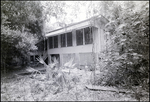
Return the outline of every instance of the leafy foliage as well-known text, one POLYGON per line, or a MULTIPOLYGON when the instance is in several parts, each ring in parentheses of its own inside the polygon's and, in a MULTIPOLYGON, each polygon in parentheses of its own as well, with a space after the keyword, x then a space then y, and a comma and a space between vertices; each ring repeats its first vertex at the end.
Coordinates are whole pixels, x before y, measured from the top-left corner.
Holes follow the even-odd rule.
POLYGON ((14 60, 12 60, 16 57, 18 57, 20 59, 20 63, 24 64, 25 60, 27 62, 28 60, 27 55, 28 57, 28 52, 31 50, 37 49, 38 48, 34 45, 37 41, 37 40, 42 38, 42 9, 40 8, 40 4, 37 2, 23 1, 17 2, 19 1, 1 1, 1 11, 2 15, 1 32, 1 45, 2 53, 1 51, 2 57, 2 63, 1 68, 4 68, 13 67, 11 66, 14 60))
POLYGON ((106 73, 102 79, 106 82, 105 85, 112 85, 116 86, 121 85, 130 88, 135 85, 143 86, 142 87, 143 89, 147 89, 149 88, 148 83, 149 85, 149 7, 148 2, 137 2, 139 3, 131 2, 124 2, 124 6, 119 6, 122 4, 113 4, 111 5, 116 5, 112 11, 111 14, 113 15, 109 18, 108 18, 110 22, 106 25, 105 33, 107 37, 107 51, 103 52, 104 56, 100 56, 103 58, 101 64, 103 66, 104 70, 108 70, 104 73, 106 73))
POLYGON ((45 21, 48 17, 53 16, 58 16, 61 12, 62 14, 62 7, 63 3, 58 3, 60 2, 54 3, 56 2, 51 2, 47 3, 49 8, 45 8, 45 6, 39 1, 1 1, 1 11, 2 17, 1 22, 2 20, 1 27, 1 31, 2 49, 3 49, 1 53, 3 55, 2 58, 2 63, 1 68, 7 69, 8 66, 10 66, 16 56, 20 59, 20 61, 24 62, 24 60, 28 61, 28 57, 29 51, 34 50, 38 49, 37 48, 36 44, 38 40, 43 40, 44 34, 43 30, 45 21))
MULTIPOLYGON (((55 93, 56 93, 64 89, 65 88, 69 89, 67 90, 69 91, 71 87, 71 83, 74 82, 74 84, 77 84, 75 83, 79 81, 79 80, 77 76, 73 76, 70 74, 70 70, 69 69, 68 74, 63 72, 65 71, 62 69, 64 67, 58 67, 58 62, 55 56, 54 58, 54 62, 47 65, 41 57, 40 56, 37 60, 42 64, 44 64, 44 66, 46 69, 46 79, 49 81, 53 81, 53 84, 56 84, 54 85, 59 87, 58 88, 55 93)), ((69 60, 66 65, 70 65, 68 66, 64 66, 66 69, 66 67, 70 69, 71 67, 71 70, 74 66, 73 62, 72 64, 73 59, 71 59, 72 61, 70 62, 69 60)))

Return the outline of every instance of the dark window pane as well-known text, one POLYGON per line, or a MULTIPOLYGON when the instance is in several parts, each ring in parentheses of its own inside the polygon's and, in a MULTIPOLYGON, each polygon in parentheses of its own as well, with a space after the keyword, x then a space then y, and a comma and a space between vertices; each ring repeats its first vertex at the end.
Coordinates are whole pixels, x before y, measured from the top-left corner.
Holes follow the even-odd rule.
POLYGON ((61 47, 65 47, 66 46, 66 42, 64 41, 66 41, 65 34, 62 34, 61 37, 61 47))
POLYGON ((92 44, 93 42, 92 29, 88 27, 86 28, 84 28, 85 40, 85 44, 92 44))
POLYGON ((30 56, 30 61, 34 61, 34 56, 30 56))
POLYGON ((83 29, 79 30, 77 30, 76 33, 76 39, 77 45, 83 45, 83 29))
POLYGON ((49 37, 49 49, 53 48, 53 41, 52 37, 49 37))
POLYGON ((39 61, 36 59, 40 56, 36 55, 35 55, 35 61, 39 61))
POLYGON ((72 32, 68 32, 70 33, 67 33, 67 46, 72 46, 72 32))
POLYGON ((54 48, 58 48, 58 36, 54 36, 54 48))

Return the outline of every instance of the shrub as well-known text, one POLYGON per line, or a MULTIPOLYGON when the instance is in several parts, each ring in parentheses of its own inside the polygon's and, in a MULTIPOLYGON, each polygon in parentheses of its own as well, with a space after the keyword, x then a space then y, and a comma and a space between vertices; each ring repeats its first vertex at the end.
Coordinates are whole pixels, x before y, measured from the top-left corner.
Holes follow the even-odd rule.
MULTIPOLYGON (((119 86, 120 85, 128 88, 132 88, 132 86, 142 86, 143 89, 149 89, 149 85, 148 87, 149 81, 149 37, 149 13, 148 11, 149 7, 147 1, 146 3, 142 3, 138 5, 141 9, 137 11, 134 7, 138 6, 132 3, 130 4, 134 6, 124 9, 118 8, 120 9, 118 13, 115 13, 119 15, 115 18, 111 19, 109 23, 107 24, 106 25, 105 33, 107 36, 107 51, 101 53, 103 54, 101 61, 99 62, 101 66, 101 71, 106 73, 106 74, 105 77, 99 78, 100 84, 103 80, 106 82, 105 85, 119 86), (109 71, 105 72, 105 70, 109 71)), ((115 12, 115 8, 114 11, 112 12, 115 12)))

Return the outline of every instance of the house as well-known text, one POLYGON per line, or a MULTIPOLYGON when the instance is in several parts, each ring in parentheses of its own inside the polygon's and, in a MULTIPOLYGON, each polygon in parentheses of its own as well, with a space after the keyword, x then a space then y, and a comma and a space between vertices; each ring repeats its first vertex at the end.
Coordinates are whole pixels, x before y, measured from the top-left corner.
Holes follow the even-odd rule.
POLYGON ((43 52, 39 52, 33 55, 32 56, 31 60, 32 60, 38 55, 39 55, 43 56, 44 60, 47 59, 47 63, 49 63, 53 62, 53 57, 55 56, 58 60, 61 66, 62 66, 72 58, 74 59, 73 63, 75 63, 78 65, 89 65, 93 63, 94 63, 93 60, 97 61, 99 60, 98 55, 98 53, 106 49, 105 43, 106 45, 106 39, 104 34, 104 30, 105 25, 108 21, 106 18, 100 15, 98 15, 83 21, 76 23, 68 25, 65 27, 51 31, 46 33, 45 46, 47 47, 45 51, 44 49, 43 52))

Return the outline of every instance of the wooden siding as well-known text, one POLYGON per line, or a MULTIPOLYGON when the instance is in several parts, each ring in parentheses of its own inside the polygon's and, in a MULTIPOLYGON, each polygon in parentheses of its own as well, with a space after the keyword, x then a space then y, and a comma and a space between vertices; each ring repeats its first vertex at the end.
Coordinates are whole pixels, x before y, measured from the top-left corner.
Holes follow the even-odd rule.
MULTIPOLYGON (((49 49, 49 47, 47 51, 49 60, 51 58, 50 55, 53 54, 59 54, 60 58, 60 64, 62 65, 67 62, 73 57, 75 58, 74 63, 78 63, 80 65, 84 64, 89 64, 93 63, 93 56, 96 62, 97 60, 98 62, 99 57, 98 55, 101 51, 106 50, 106 39, 104 39, 104 32, 103 30, 106 22, 102 22, 104 21, 97 19, 95 20, 90 20, 83 22, 77 24, 72 26, 68 26, 68 27, 53 31, 47 34, 46 33, 46 37, 48 37, 58 35, 58 48, 49 49), (92 26, 93 40, 93 42, 92 44, 89 44, 85 45, 84 38, 84 33, 83 36, 83 45, 77 45, 76 41, 76 30, 77 30, 92 26), (66 47, 61 47, 61 43, 60 39, 61 39, 60 35, 68 32, 72 32, 72 46, 66 47), (94 47, 93 44, 94 43, 94 47)), ((48 44, 47 47, 49 44, 48 42, 48 44)))

